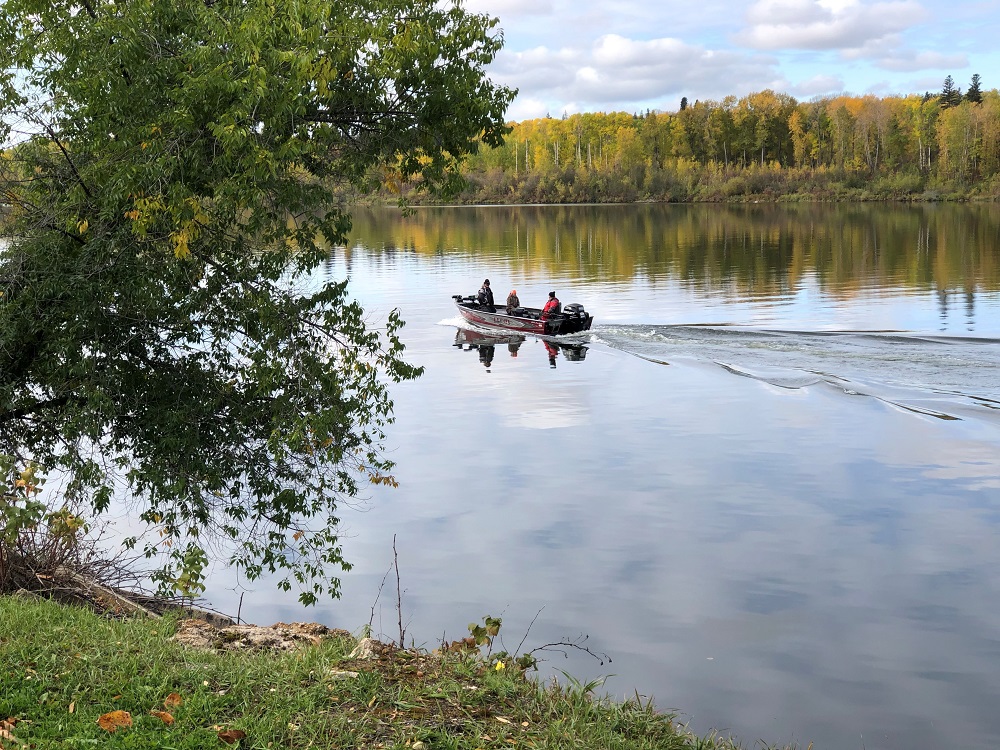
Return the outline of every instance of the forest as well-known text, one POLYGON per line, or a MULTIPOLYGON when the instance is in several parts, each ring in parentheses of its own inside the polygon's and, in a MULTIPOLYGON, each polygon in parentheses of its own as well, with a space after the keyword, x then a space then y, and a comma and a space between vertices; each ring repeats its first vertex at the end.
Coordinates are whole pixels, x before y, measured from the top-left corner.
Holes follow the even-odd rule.
MULTIPOLYGON (((1000 196, 1000 92, 983 90, 977 74, 963 94, 949 75, 940 92, 899 96, 839 96, 800 102, 788 95, 769 90, 712 101, 682 101, 677 112, 585 113, 508 123, 510 130, 501 146, 483 148, 468 159, 463 171, 468 184, 460 199, 467 203, 551 203, 648 201, 905 200, 944 200, 995 199, 1000 196)), ((406 190, 407 198, 420 203, 418 192, 406 190)))

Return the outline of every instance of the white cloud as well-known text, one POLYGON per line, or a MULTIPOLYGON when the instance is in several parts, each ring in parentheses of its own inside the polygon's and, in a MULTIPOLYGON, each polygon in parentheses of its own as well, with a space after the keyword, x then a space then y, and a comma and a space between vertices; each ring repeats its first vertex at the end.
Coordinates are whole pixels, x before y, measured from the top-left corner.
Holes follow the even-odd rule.
POLYGON ((947 55, 934 52, 918 52, 911 50, 899 50, 876 60, 876 66, 888 70, 906 72, 931 69, 960 69, 968 67, 968 57, 964 54, 955 54, 947 55))
POLYGON ((844 90, 844 82, 842 78, 836 76, 822 75, 817 75, 810 78, 790 86, 787 90, 788 93, 800 98, 807 98, 838 93, 844 90))
POLYGON ((967 80, 962 71, 983 73, 986 89, 998 85, 989 72, 1000 68, 1000 55, 994 39, 1000 0, 949 2, 942 0, 704 0, 686 4, 621 0, 466 0, 466 8, 500 17, 506 46, 491 69, 492 77, 521 91, 507 115, 511 120, 582 111, 676 109, 680 99, 716 99, 771 88, 802 98, 845 92, 913 93, 926 90, 915 82, 928 70, 938 90, 945 73, 967 80))
POLYGON ((877 2, 866 5, 856 2, 831 3, 812 0, 758 0, 747 13, 747 20, 752 24, 737 35, 737 40, 752 48, 769 50, 796 49, 828 50, 858 48, 881 40, 910 28, 926 18, 926 12, 920 4, 911 0, 901 0, 890 2, 877 2))
POLYGON ((473 12, 486 14, 492 16, 498 16, 502 18, 547 15, 551 15, 554 9, 552 0, 469 0, 466 4, 467 9, 473 12))
POLYGON ((558 97, 557 114, 568 108, 565 102, 573 102, 584 108, 605 103, 612 106, 634 105, 683 94, 700 98, 718 98, 735 92, 765 88, 782 79, 775 72, 775 62, 771 57, 732 51, 718 51, 688 44, 673 38, 634 40, 615 34, 608 34, 595 39, 588 49, 574 48, 551 49, 539 47, 521 52, 503 51, 490 72, 500 82, 519 87, 521 97, 537 101, 550 101, 558 97))

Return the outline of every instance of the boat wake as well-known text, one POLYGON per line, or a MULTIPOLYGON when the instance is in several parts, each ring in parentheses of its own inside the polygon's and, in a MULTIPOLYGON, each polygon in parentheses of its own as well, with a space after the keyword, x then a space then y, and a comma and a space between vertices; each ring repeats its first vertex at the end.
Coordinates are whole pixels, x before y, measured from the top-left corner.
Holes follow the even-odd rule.
POLYGON ((689 325, 677 326, 624 325, 595 327, 590 333, 591 340, 659 364, 690 362, 711 363, 732 374, 786 389, 829 388, 848 396, 868 396, 905 410, 945 420, 977 419, 1000 423, 1000 339, 913 334, 897 331, 804 331, 747 329, 730 326, 689 325))

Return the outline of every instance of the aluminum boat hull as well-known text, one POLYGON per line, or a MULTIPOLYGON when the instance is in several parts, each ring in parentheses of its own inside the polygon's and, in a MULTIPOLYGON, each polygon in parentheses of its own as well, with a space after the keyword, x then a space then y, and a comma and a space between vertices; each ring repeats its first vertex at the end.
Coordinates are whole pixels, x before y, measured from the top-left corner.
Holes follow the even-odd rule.
POLYGON ((466 321, 481 327, 538 335, 562 335, 582 332, 590 329, 594 318, 579 305, 567 305, 564 312, 553 315, 543 321, 541 317, 541 309, 519 307, 510 315, 501 307, 492 312, 477 303, 474 297, 463 297, 455 294, 454 299, 459 312, 466 321))

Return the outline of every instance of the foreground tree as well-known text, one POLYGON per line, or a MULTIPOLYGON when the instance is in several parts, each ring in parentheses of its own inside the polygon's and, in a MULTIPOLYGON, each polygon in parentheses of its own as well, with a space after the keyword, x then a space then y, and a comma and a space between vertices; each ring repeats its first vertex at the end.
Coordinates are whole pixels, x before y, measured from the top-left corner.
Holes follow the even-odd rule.
POLYGON ((381 444, 392 412, 388 383, 417 376, 420 370, 404 362, 395 311, 382 331, 369 327, 343 282, 318 282, 309 274, 349 231, 349 218, 334 200, 337 189, 414 180, 433 193, 458 187, 458 162, 481 141, 497 146, 504 135, 503 114, 514 93, 489 82, 483 70, 502 45, 495 20, 431 0, 299 0, 295 4, 256 0, 6 0, 0 24, 0 109, 5 147, 0 175, 7 247, 0 246, 0 458, 3 537, 58 510, 38 503, 39 474, 61 477, 63 499, 105 512, 116 493, 127 493, 150 533, 130 541, 169 558, 158 578, 185 593, 198 592, 211 540, 229 539, 227 555, 249 578, 283 570, 282 587, 299 586, 304 603, 339 590, 335 570, 347 569, 336 535, 338 500, 357 494, 365 482, 394 484, 381 444))

